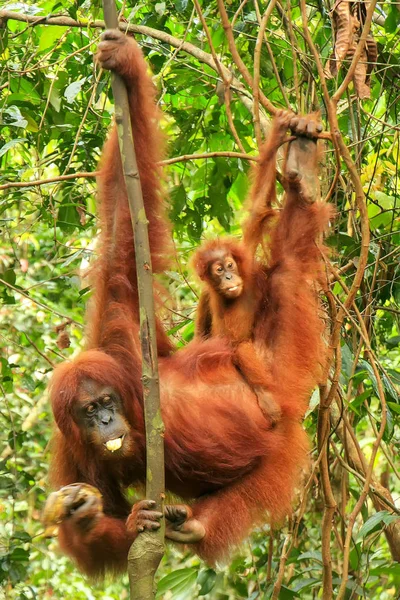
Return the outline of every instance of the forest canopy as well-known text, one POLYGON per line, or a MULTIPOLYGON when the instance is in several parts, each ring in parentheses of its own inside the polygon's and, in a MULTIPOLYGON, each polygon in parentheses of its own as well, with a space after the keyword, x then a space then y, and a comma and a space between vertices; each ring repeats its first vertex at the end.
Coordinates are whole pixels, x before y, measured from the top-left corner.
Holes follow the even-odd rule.
MULTIPOLYGON (((288 108, 299 114, 320 110, 326 135, 321 172, 322 196, 334 204, 335 213, 327 240, 331 253, 325 269, 329 288, 322 298, 326 313, 327 340, 332 352, 328 381, 313 393, 304 425, 312 442, 311 467, 296 498, 293 516, 276 531, 259 527, 230 564, 214 571, 188 552, 169 549, 159 571, 158 598, 176 599, 339 598, 395 599, 400 588, 400 476, 399 469, 400 309, 399 224, 400 82, 399 4, 395 2, 211 0, 212 1, 118 2, 122 29, 132 33, 145 54, 157 87, 167 145, 165 162, 169 215, 173 225, 175 261, 161 278, 169 293, 163 312, 164 325, 175 345, 183 346, 192 338, 199 286, 187 262, 200 241, 228 233, 240 239, 245 199, 259 145, 268 134, 271 117, 278 108, 288 108)), ((101 2, 44 0, 36 2, 4 2, 0 10, 0 162, 0 220, 2 239, 0 254, 0 454, 0 599, 63 598, 129 598, 126 578, 92 586, 58 550, 56 540, 45 540, 39 515, 50 489, 47 482, 52 422, 46 387, 53 368, 82 349, 85 308, 92 290, 83 276, 96 252, 96 175, 101 149, 114 115, 109 73, 95 65, 94 56, 104 25, 101 2)))

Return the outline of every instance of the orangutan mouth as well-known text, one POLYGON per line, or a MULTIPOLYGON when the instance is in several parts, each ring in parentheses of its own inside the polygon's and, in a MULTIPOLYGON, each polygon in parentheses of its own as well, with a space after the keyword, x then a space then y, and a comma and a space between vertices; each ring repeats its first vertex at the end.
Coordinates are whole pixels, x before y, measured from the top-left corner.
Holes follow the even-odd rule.
POLYGON ((114 439, 109 440, 104 444, 107 449, 111 452, 115 452, 121 448, 125 437, 125 434, 122 435, 114 439))

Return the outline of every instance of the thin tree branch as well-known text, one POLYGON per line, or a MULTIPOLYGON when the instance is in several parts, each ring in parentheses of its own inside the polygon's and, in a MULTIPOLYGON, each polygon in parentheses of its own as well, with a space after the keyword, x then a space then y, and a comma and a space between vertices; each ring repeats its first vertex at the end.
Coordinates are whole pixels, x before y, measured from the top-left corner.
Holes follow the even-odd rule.
MULTIPOLYGON (((198 153, 183 155, 160 161, 160 165, 166 166, 186 161, 194 160, 207 159, 219 157, 233 158, 245 160, 252 162, 257 162, 258 157, 247 154, 247 153, 227 151, 217 151, 213 152, 198 153)), ((92 172, 80 172, 72 174, 62 175, 48 179, 34 180, 26 182, 8 182, 5 184, 0 185, 0 190, 4 190, 12 188, 26 188, 44 185, 69 180, 84 178, 94 178, 100 175, 101 171, 96 171, 92 172)))
POLYGON ((214 47, 210 33, 198 0, 193 0, 196 10, 201 22, 207 38, 214 61, 223 83, 224 87, 224 98, 229 126, 231 130, 237 145, 241 152, 245 154, 245 150, 235 127, 230 106, 230 83, 232 80, 233 75, 231 75, 229 79, 226 78, 226 74, 222 68, 221 63, 218 58, 214 47))
POLYGON ((254 75, 253 80, 253 91, 254 105, 253 109, 254 113, 254 122, 256 138, 259 147, 261 144, 261 139, 260 116, 259 105, 260 91, 259 87, 260 83, 260 70, 261 50, 267 24, 271 14, 275 6, 276 0, 271 0, 261 20, 257 37, 254 53, 254 67, 253 71, 254 75))
MULTIPOLYGON (((246 82, 250 89, 253 89, 253 79, 246 66, 240 56, 236 46, 231 25, 229 21, 225 6, 223 0, 217 0, 219 10, 223 27, 228 41, 230 51, 233 59, 239 71, 246 82)), ((266 110, 272 115, 276 114, 277 109, 266 97, 260 90, 259 92, 259 96, 261 103, 266 110)))
POLYGON ((83 178, 92 178, 97 177, 100 173, 100 171, 95 171, 93 172, 80 172, 71 174, 63 175, 51 178, 38 180, 34 180, 25 182, 8 182, 5 184, 0 185, 0 190, 4 190, 12 188, 25 188, 44 185, 58 182, 76 179, 83 178))
MULTIPOLYGON (((134 239, 140 322, 140 337, 142 356, 142 377, 146 441, 146 497, 155 501, 157 511, 163 512, 165 483, 164 450, 164 427, 160 407, 160 395, 155 313, 153 289, 153 279, 147 221, 133 139, 128 94, 123 80, 112 71, 112 84, 115 106, 115 115, 120 153, 132 225, 134 239)), ((128 570, 130 585, 130 596, 132 600, 152 600, 155 596, 154 577, 164 553, 164 544, 165 526, 163 518, 159 531, 151 532, 145 531, 136 537, 129 551, 128 558, 128 570)), ((103 0, 104 16, 107 27, 118 28, 118 17, 114 0, 103 0)))

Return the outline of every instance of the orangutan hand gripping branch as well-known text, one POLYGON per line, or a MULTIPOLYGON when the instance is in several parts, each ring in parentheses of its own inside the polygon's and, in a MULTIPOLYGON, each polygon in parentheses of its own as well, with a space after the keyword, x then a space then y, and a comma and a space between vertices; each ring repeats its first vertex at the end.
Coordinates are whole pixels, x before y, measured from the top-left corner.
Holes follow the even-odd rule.
MULTIPOLYGON (((260 268, 255 275, 259 291, 259 305, 251 313, 252 339, 272 385, 268 388, 282 415, 273 428, 260 410, 252 386, 247 383, 247 367, 243 366, 244 377, 237 371, 236 351, 225 337, 199 338, 174 354, 161 324, 157 323, 162 414, 165 426, 165 469, 167 490, 182 498, 182 504, 166 506, 166 537, 175 542, 187 544, 210 564, 224 560, 256 524, 281 521, 290 511, 293 492, 307 458, 308 442, 300 423, 326 354, 322 337, 323 325, 318 316, 318 299, 315 286, 321 274, 320 251, 316 242, 328 221, 329 209, 321 203, 308 204, 302 197, 302 178, 288 179, 287 201, 271 237, 271 264, 260 268)), ((146 467, 137 286, 133 237, 115 128, 104 148, 99 186, 101 238, 92 276, 94 291, 88 318, 86 349, 75 359, 56 367, 51 384, 51 401, 57 427, 54 435, 51 477, 54 487, 67 486, 51 504, 59 516, 59 539, 62 549, 73 557, 82 570, 95 577, 126 569, 129 546, 141 530, 158 528, 160 516, 152 502, 145 499, 131 506, 125 494, 128 488, 145 482, 146 467), (92 485, 102 494, 90 493, 92 485)), ((101 66, 122 75, 128 90, 132 125, 146 211, 154 272, 163 271, 170 256, 169 227, 163 212, 162 175, 157 165, 161 158, 162 141, 157 126, 159 116, 154 100, 154 89, 138 44, 115 29, 104 33, 97 57, 101 66)), ((318 179, 313 161, 303 165, 301 155, 292 144, 294 164, 299 156, 303 172, 310 170, 309 180, 318 179)), ((305 140, 313 156, 316 144, 305 140)))

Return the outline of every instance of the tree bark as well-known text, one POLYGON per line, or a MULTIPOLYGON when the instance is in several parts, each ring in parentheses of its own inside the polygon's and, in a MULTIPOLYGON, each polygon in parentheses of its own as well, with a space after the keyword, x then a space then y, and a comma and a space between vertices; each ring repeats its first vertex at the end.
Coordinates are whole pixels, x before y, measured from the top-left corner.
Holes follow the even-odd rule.
MULTIPOLYGON (((119 144, 134 236, 136 259, 140 316, 140 336, 141 340, 144 405, 146 432, 146 497, 156 502, 156 510, 163 511, 165 481, 164 468, 164 430, 160 408, 159 382, 151 258, 148 235, 148 222, 146 217, 132 133, 127 92, 121 78, 112 72, 112 85, 119 144)), ((128 571, 130 583, 130 600, 152 600, 155 596, 155 588, 154 577, 164 553, 164 539, 165 527, 163 522, 157 532, 145 532, 138 535, 130 549, 128 557, 128 571)), ((107 28, 118 28, 118 19, 114 0, 103 0, 104 17, 107 28)))

